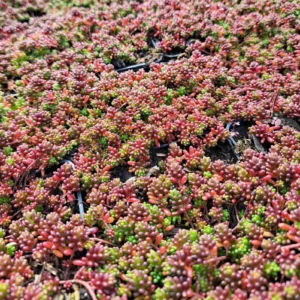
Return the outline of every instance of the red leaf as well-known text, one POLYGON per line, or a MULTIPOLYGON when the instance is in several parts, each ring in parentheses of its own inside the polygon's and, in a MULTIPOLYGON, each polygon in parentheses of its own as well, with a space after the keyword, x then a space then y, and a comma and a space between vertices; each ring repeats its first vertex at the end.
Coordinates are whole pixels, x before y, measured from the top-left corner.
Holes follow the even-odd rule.
POLYGON ((47 242, 43 242, 43 246, 48 249, 52 249, 53 243, 48 241, 47 242))
POLYGON ((250 168, 249 173, 251 177, 255 177, 256 176, 256 172, 252 169, 251 170, 250 168))
POLYGON ((193 276, 193 270, 191 266, 186 266, 185 268, 187 272, 187 276, 190 278, 194 277, 193 276))
POLYGON ((53 252, 52 250, 53 254, 59 258, 63 258, 63 253, 58 250, 53 250, 53 252))
POLYGON ((155 246, 158 246, 160 242, 161 242, 163 238, 163 234, 161 233, 158 235, 157 236, 155 242, 155 246))
POLYGON ((171 216, 171 213, 169 209, 165 208, 162 209, 162 210, 167 216, 171 216))
POLYGON ((182 177, 179 183, 181 184, 179 185, 184 185, 186 182, 188 178, 188 176, 186 175, 182 177))
POLYGON ((71 256, 74 252, 75 251, 69 248, 68 248, 64 250, 63 253, 63 254, 67 256, 71 256))
POLYGON ((255 247, 259 247, 261 245, 261 241, 257 240, 253 240, 252 242, 251 240, 251 244, 255 247))
POLYGON ((171 231, 174 227, 174 225, 170 225, 166 227, 165 230, 166 231, 171 231))
POLYGON ((133 203, 140 202, 140 200, 136 198, 132 197, 128 199, 129 204, 130 203, 133 203))
POLYGON ((114 218, 112 217, 108 214, 107 213, 104 217, 104 221, 109 224, 113 222, 114 222, 114 218))
POLYGON ((142 220, 145 222, 147 222, 151 220, 152 219, 152 215, 151 217, 150 215, 142 220))
POLYGON ((206 192, 203 197, 203 200, 207 201, 210 197, 211 199, 211 193, 207 192, 206 192))
POLYGON ((164 246, 160 248, 159 247, 159 252, 160 254, 164 254, 166 252, 167 248, 164 246))
POLYGON ((281 212, 281 218, 282 216, 285 220, 292 221, 292 219, 291 215, 284 211, 281 212))
POLYGON ((285 231, 290 231, 294 232, 296 231, 295 228, 285 223, 279 223, 278 226, 279 228, 285 231))
POLYGON ((170 179, 173 184, 176 184, 178 182, 176 178, 172 177, 170 179))
POLYGON ((72 264, 79 267, 85 266, 85 263, 81 260, 74 260, 73 259, 72 264))
POLYGON ((281 127, 282 126, 272 126, 274 127, 270 127, 269 131, 279 130, 281 127))
POLYGON ((291 240, 297 243, 299 243, 300 242, 300 238, 292 234, 287 233, 286 236, 291 240))

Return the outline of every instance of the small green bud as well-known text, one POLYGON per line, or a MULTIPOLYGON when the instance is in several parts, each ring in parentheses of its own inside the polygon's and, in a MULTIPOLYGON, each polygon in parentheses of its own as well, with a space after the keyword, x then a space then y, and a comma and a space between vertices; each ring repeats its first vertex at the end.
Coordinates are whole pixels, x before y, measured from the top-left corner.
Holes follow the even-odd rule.
POLYGON ((14 255, 16 249, 16 245, 18 245, 14 242, 12 242, 6 245, 6 253, 11 256, 15 256, 14 255))
POLYGON ((276 278, 276 277, 280 272, 280 268, 278 264, 276 262, 272 261, 273 262, 268 262, 264 267, 263 272, 269 277, 276 278))
POLYGON ((189 237, 192 242, 199 240, 198 239, 198 234, 196 230, 190 230, 189 233, 189 237))
POLYGON ((3 148, 3 153, 7 156, 9 156, 13 151, 13 149, 9 146, 3 148))
POLYGON ((204 173, 203 171, 203 177, 208 178, 206 179, 210 179, 212 176, 212 175, 209 171, 205 171, 204 173))

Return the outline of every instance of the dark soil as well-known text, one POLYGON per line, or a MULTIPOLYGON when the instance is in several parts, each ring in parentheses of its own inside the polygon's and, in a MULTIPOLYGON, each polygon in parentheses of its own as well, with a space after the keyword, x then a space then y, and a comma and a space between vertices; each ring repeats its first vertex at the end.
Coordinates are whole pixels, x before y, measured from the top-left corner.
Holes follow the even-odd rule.
POLYGON ((237 159, 233 151, 228 142, 222 143, 223 142, 219 142, 215 147, 210 148, 205 151, 205 155, 211 158, 212 161, 220 160, 224 161, 228 163, 234 163, 238 160, 237 159))
POLYGON ((296 131, 300 131, 299 118, 294 119, 282 117, 281 117, 277 119, 280 119, 282 123, 281 122, 281 126, 288 126, 292 128, 298 130, 296 131))
POLYGON ((253 124, 252 122, 241 120, 232 122, 230 128, 230 132, 234 133, 233 139, 237 142, 246 138, 247 140, 249 137, 249 126, 250 128, 253 124))
POLYGON ((119 178, 121 182, 125 182, 129 179, 135 176, 133 174, 129 172, 129 167, 126 165, 121 165, 116 167, 111 170, 111 175, 112 179, 119 178))
POLYGON ((240 213, 241 211, 245 211, 246 207, 246 205, 242 203, 238 202, 235 206, 231 205, 227 207, 229 214, 229 227, 232 228, 236 227, 238 223, 240 218, 237 215, 237 213, 240 213))
POLYGON ((156 166, 157 166, 159 162, 163 160, 167 157, 169 148, 169 144, 164 144, 159 147, 151 147, 149 152, 150 156, 151 163, 151 167, 156 166))
POLYGON ((114 66, 117 72, 121 73, 130 70, 136 71, 140 69, 144 69, 147 73, 150 69, 150 64, 155 62, 156 63, 161 63, 165 64, 170 62, 182 56, 186 55, 185 50, 183 49, 175 49, 172 51, 166 53, 162 53, 157 47, 157 42, 151 41, 149 44, 150 48, 147 52, 143 51, 136 54, 136 63, 131 65, 125 62, 120 59, 115 59, 111 62, 114 66))

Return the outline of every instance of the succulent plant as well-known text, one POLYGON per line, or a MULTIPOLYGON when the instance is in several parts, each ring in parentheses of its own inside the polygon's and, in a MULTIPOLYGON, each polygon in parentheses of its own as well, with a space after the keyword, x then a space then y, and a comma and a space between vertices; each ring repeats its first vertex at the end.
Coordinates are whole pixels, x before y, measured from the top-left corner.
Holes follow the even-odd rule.
POLYGON ((299 100, 300 8, 297 0, 264 1, 199 1, 151 0, 143 1, 109 0, 102 1, 86 0, 9 0, 0 2, 0 299, 50 299, 77 291, 79 285, 94 299, 281 299, 298 299, 300 272, 299 248, 300 242, 300 167, 299 100))

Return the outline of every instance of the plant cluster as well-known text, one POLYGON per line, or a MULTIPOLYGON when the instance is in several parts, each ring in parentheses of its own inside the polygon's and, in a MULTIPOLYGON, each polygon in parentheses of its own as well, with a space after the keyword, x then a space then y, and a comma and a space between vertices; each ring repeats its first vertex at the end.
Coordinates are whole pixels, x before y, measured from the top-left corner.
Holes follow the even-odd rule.
POLYGON ((300 5, 297 0, 221 1, 199 1, 155 0, 139 1, 47 0, 0 1, 0 299, 51 299, 84 288, 92 299, 150 299, 157 300, 170 299, 299 300, 300 278, 300 136, 299 130, 300 104, 300 5), (238 143, 234 139, 246 142, 235 130, 239 120, 247 122, 253 141, 234 157, 223 159, 210 155, 230 146, 235 154, 238 143), (150 68, 117 72, 120 68, 145 61, 150 68))

